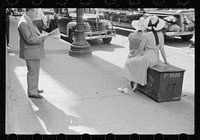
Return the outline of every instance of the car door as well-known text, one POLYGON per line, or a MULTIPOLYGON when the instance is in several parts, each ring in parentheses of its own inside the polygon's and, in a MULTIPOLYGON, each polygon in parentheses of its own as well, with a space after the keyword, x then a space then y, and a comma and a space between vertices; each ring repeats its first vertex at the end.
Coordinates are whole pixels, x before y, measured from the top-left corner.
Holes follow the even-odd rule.
POLYGON ((60 21, 61 26, 62 30, 62 33, 67 34, 67 24, 72 21, 72 18, 68 15, 63 15, 61 20, 60 21))
POLYGON ((65 33, 64 23, 64 19, 63 14, 57 14, 56 17, 56 22, 59 29, 61 33, 65 33))
POLYGON ((57 13, 56 19, 57 25, 61 33, 66 34, 68 33, 66 31, 68 30, 66 28, 68 23, 72 21, 73 20, 71 16, 69 16, 68 11, 65 11, 68 9, 62 10, 61 8, 61 11, 58 15, 57 13))

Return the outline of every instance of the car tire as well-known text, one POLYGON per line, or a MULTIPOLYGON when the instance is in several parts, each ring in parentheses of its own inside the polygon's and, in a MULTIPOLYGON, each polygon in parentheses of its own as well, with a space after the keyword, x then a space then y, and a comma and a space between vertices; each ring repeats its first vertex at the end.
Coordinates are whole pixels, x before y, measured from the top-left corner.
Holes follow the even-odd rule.
POLYGON ((112 38, 104 38, 102 39, 105 44, 109 44, 111 42, 112 38))
POLYGON ((181 36, 181 39, 184 41, 188 41, 194 36, 192 35, 184 35, 186 36, 181 36))

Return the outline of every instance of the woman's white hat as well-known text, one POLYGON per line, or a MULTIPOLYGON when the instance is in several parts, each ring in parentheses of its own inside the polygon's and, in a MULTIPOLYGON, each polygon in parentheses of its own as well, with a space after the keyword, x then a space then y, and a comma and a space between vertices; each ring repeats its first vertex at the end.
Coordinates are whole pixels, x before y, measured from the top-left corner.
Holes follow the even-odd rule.
POLYGON ((165 21, 159 18, 155 15, 152 15, 148 17, 144 20, 144 27, 150 30, 151 30, 153 27, 155 31, 156 31, 160 30, 165 27, 165 21))
POLYGON ((140 30, 144 31, 145 30, 144 23, 144 19, 146 18, 142 17, 138 20, 133 20, 131 24, 133 28, 134 28, 137 30, 135 31, 140 30))

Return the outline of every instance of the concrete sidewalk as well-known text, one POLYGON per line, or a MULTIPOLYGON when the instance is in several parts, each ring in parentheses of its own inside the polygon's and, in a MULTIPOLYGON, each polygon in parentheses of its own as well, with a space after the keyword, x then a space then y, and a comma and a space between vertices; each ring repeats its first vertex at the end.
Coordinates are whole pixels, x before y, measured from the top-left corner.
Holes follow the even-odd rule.
POLYGON ((27 72, 25 62, 24 60, 20 59, 18 55, 19 51, 19 38, 15 22, 13 20, 11 30, 12 34, 11 35, 13 49, 10 53, 6 53, 7 60, 6 71, 7 72, 6 77, 7 80, 6 85, 6 128, 7 134, 13 133, 20 134, 32 134, 36 133, 47 134, 57 134, 61 133, 70 134, 81 134, 85 133, 94 134, 105 134, 109 133, 120 134, 130 134, 134 133, 143 134, 153 134, 157 133, 170 134, 177 134, 181 133, 194 134, 194 101, 188 98, 182 98, 181 101, 162 103, 158 103, 140 92, 137 92, 125 95, 115 90, 123 83, 122 68, 105 60, 98 56, 94 55, 90 58, 78 58, 70 57, 68 53, 70 46, 67 42, 50 38, 45 41, 45 58, 41 60, 40 83, 40 89, 44 89, 44 99, 32 99, 27 97, 26 88, 27 88, 26 77, 27 72))

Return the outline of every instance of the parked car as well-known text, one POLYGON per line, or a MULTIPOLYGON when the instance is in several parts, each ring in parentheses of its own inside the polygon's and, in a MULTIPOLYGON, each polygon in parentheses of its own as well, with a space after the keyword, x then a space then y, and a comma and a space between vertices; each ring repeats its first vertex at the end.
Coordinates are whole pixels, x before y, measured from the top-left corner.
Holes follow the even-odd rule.
POLYGON ((165 36, 174 37, 182 37, 180 38, 184 41, 188 41, 193 37, 194 33, 194 22, 190 20, 186 14, 185 13, 184 15, 185 11, 179 10, 157 10, 155 11, 150 11, 145 14, 144 15, 144 16, 155 15, 156 15, 166 21, 166 29, 164 33, 165 36))
POLYGON ((22 16, 25 11, 25 8, 10 8, 11 14, 13 16, 22 16))
POLYGON ((57 27, 54 19, 55 11, 54 13, 54 8, 43 8, 43 12, 44 14, 47 18, 47 28, 45 30, 49 32, 56 28, 57 27))
POLYGON ((145 11, 141 11, 137 9, 139 8, 116 8, 118 9, 114 8, 102 8, 97 10, 99 11, 97 12, 103 13, 103 14, 107 20, 108 20, 112 21, 113 25, 117 27, 127 28, 130 29, 135 29, 131 26, 131 22, 134 20, 139 20, 139 18, 143 16, 144 12, 145 11))
MULTIPOLYGON (((112 22, 104 18, 103 15, 98 14, 94 14, 84 13, 82 19, 83 17, 84 23, 84 28, 85 32, 84 32, 86 40, 100 39, 104 40, 102 41, 107 44, 111 42, 112 38, 112 37, 116 35, 116 31, 113 28, 112 22)), ((68 38, 69 42, 73 42, 75 38, 75 33, 77 24, 76 21, 76 8, 55 8, 55 13, 54 20, 62 35, 63 34, 68 38)))

